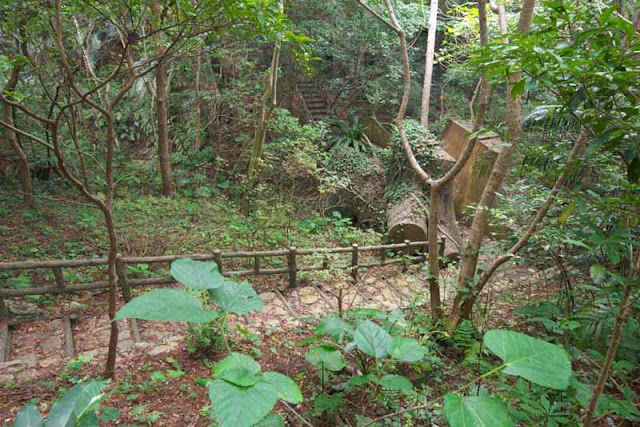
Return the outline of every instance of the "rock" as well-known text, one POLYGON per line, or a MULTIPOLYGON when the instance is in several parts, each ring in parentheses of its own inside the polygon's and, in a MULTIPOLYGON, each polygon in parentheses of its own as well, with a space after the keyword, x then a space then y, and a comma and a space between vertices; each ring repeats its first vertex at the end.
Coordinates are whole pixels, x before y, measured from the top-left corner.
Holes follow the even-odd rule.
POLYGON ((14 381, 14 376, 10 374, 1 374, 0 377, 0 383, 5 384, 7 384, 14 381))
POLYGON ((62 338, 58 335, 52 335, 52 336, 41 342, 40 345, 42 352, 46 355, 48 355, 62 349, 62 338))
POLYGON ((19 321, 27 321, 43 319, 47 317, 46 313, 43 311, 35 304, 24 301, 18 300, 7 300, 6 305, 9 312, 12 317, 19 321))
POLYGON ((147 354, 150 356, 157 356, 164 353, 172 351, 178 347, 177 343, 171 343, 169 344, 156 346, 151 349, 147 354))
POLYGON ((118 343, 118 350, 121 351, 125 351, 131 348, 134 344, 132 340, 128 339, 124 340, 123 340, 118 343))
POLYGON ((63 359, 60 357, 55 356, 53 357, 47 358, 39 361, 39 367, 41 368, 45 368, 56 365, 62 366, 63 364, 63 359))
POLYGON ((88 306, 85 304, 83 304, 76 301, 71 301, 70 306, 73 309, 78 309, 85 308, 88 306))
POLYGON ((0 363, 0 372, 13 373, 20 372, 26 369, 31 368, 35 368, 37 364, 36 357, 33 353, 29 355, 23 357, 23 358, 7 362, 0 363))

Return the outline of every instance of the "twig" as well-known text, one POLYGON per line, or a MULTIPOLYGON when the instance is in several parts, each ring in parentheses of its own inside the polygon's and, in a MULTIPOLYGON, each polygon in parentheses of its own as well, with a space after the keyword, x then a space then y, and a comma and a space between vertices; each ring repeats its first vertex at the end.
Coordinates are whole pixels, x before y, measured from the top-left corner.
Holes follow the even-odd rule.
POLYGON ((303 417, 292 407, 286 402, 282 400, 281 399, 281 403, 298 418, 306 425, 310 427, 313 427, 313 425, 303 417))

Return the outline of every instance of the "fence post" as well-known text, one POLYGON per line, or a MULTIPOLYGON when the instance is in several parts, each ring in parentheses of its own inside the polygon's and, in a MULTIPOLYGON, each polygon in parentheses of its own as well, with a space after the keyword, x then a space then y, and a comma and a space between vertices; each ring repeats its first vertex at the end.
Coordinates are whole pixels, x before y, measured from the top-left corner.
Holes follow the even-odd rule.
POLYGON ((52 268, 57 287, 62 288, 66 287, 65 286, 65 281, 63 273, 61 267, 54 267, 52 268))
MULTIPOLYGON (((122 256, 119 252, 116 256, 116 273, 118 278, 118 282, 120 286, 125 304, 132 300, 132 295, 131 288, 128 281, 127 272, 127 268, 126 264, 122 258, 122 256)), ((133 342, 141 342, 142 340, 139 328, 137 323, 137 319, 130 318, 132 319, 127 319, 130 327, 133 334, 133 342)))
POLYGON ((218 268, 218 272, 222 275, 223 275, 222 256, 221 250, 216 248, 213 252, 214 260, 216 263, 218 268))
POLYGON ((358 265, 358 244, 354 243, 352 246, 352 250, 351 271, 351 277, 353 281, 354 284, 357 283, 358 265))
POLYGON ((122 258, 122 255, 118 253, 116 256, 116 271, 119 283, 125 302, 129 302, 132 298, 131 289, 129 285, 127 275, 126 266, 122 258))
POLYGON ((254 274, 257 275, 259 274, 260 270, 260 258, 259 256, 255 256, 254 259, 254 274))
POLYGON ((408 271, 408 267, 410 263, 409 261, 410 251, 410 240, 404 240, 404 243, 406 247, 405 253, 403 255, 405 259, 403 265, 403 272, 404 272, 408 271))
POLYGON ((297 275, 296 256, 297 250, 295 246, 291 246, 289 249, 289 252, 287 256, 288 261, 289 277, 289 284, 291 288, 295 288, 296 286, 297 275))

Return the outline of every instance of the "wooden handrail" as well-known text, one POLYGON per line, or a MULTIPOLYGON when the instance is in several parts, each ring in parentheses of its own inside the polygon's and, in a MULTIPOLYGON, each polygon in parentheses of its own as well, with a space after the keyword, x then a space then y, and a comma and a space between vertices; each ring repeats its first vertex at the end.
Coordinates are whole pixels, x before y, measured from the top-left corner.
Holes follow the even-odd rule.
MULTIPOLYGON (((424 262, 425 256, 409 256, 411 248, 425 248, 428 242, 404 242, 404 243, 372 246, 361 246, 354 244, 350 247, 298 249, 292 246, 288 249, 224 252, 218 249, 209 254, 166 255, 156 256, 125 256, 118 254, 116 265, 118 283, 127 301, 131 298, 130 287, 164 284, 176 282, 170 276, 132 279, 128 278, 127 265, 136 264, 167 263, 182 258, 190 258, 196 260, 215 260, 221 273, 227 277, 241 277, 271 275, 288 275, 289 287, 296 287, 298 272, 316 271, 333 269, 348 270, 353 281, 357 281, 358 270, 361 269, 404 262, 413 263, 424 262), (252 268, 244 270, 228 271, 223 266, 223 259, 252 258, 252 268), (263 268, 260 258, 285 256, 286 265, 279 268, 263 268), (326 254, 351 254, 351 262, 344 265, 330 266, 326 254), (299 265, 297 261, 298 256, 323 255, 322 264, 309 266, 299 265), (364 252, 378 252, 379 260, 375 262, 362 263, 358 255, 364 252), (387 251, 401 249, 405 259, 388 259, 387 251)), ((87 290, 106 289, 109 285, 107 281, 100 281, 85 283, 69 283, 65 280, 62 269, 95 266, 108 266, 107 258, 35 261, 0 262, 0 270, 19 270, 52 269, 55 279, 54 286, 42 286, 24 289, 12 289, 0 288, 0 298, 33 295, 69 293, 87 290)))

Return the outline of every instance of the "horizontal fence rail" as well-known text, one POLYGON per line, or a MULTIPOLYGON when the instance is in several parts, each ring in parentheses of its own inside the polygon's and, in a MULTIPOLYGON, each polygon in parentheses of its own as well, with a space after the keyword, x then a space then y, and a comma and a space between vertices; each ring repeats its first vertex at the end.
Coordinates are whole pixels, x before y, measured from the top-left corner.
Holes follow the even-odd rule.
MULTIPOLYGON (((297 286, 298 272, 319 271, 333 269, 349 270, 352 280, 357 281, 358 270, 362 269, 399 263, 410 264, 425 262, 425 255, 411 255, 411 250, 422 249, 426 254, 428 245, 426 241, 415 242, 405 241, 404 243, 370 246, 361 246, 354 244, 350 247, 299 249, 293 246, 288 249, 226 252, 215 250, 210 254, 198 254, 147 256, 125 256, 118 254, 116 261, 117 282, 126 301, 131 300, 131 287, 166 284, 176 282, 171 276, 143 278, 130 278, 127 269, 128 265, 168 263, 181 258, 189 258, 202 261, 212 260, 217 263, 220 273, 227 277, 244 277, 270 275, 287 275, 290 288, 297 286), (226 271, 224 259, 252 259, 252 269, 226 271), (262 258, 285 257, 287 266, 276 268, 261 268, 262 258), (328 254, 351 254, 351 262, 345 265, 329 266, 328 254), (314 255, 324 256, 321 265, 298 265, 299 257, 314 255), (377 253, 377 261, 363 263, 359 254, 372 252, 377 253), (401 255, 389 256, 388 251, 400 251, 401 255)), ((6 271, 48 269, 52 271, 55 279, 52 285, 18 289, 9 289, 0 287, 0 303, 2 298, 20 297, 30 295, 59 294, 108 288, 109 282, 105 280, 86 283, 67 283, 62 268, 77 268, 99 266, 108 266, 108 258, 6 262, 0 262, 0 271, 6 271)))

